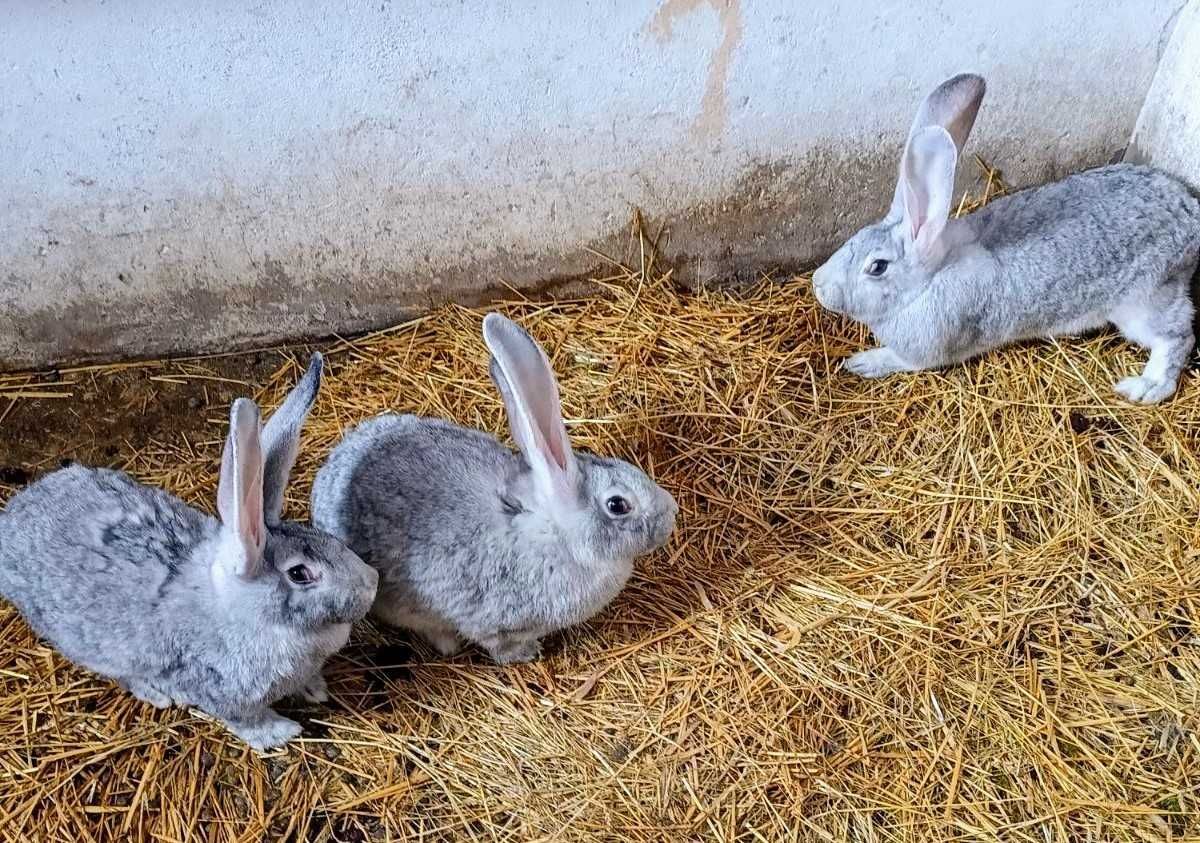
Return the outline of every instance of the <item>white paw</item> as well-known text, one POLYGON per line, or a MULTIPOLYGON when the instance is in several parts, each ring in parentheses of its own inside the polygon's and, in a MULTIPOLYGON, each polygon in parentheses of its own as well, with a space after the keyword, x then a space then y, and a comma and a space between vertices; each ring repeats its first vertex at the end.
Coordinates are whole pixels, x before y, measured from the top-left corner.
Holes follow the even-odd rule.
POLYGON ((138 699, 160 709, 164 709, 170 707, 172 703, 171 697, 153 686, 145 683, 137 682, 130 682, 128 688, 129 692, 138 699))
POLYGON ((282 746, 302 733, 301 723, 273 714, 263 720, 248 724, 234 721, 228 724, 231 730, 255 750, 264 751, 277 748, 282 746))
POLYGON ((489 648, 489 654, 496 663, 502 665, 509 665, 530 662, 539 658, 541 654, 541 641, 535 640, 524 640, 506 641, 493 648, 489 648))
POLYGON ((851 355, 844 363, 846 369, 862 377, 869 378, 880 378, 904 369, 895 355, 889 348, 874 348, 851 355))
POLYGON ((329 694, 325 680, 320 674, 316 674, 308 680, 301 690, 300 695, 306 701, 312 703, 326 703, 329 699, 329 694))
POLYGON ((446 632, 438 633, 429 632, 424 634, 424 636, 431 646, 442 656, 447 658, 452 656, 459 652, 462 648, 462 641, 456 633, 452 632, 446 632))
POLYGON ((1175 382, 1151 379, 1144 376, 1131 376, 1122 380, 1115 385, 1115 390, 1124 397, 1133 402, 1147 404, 1156 404, 1171 396, 1175 390, 1175 382))

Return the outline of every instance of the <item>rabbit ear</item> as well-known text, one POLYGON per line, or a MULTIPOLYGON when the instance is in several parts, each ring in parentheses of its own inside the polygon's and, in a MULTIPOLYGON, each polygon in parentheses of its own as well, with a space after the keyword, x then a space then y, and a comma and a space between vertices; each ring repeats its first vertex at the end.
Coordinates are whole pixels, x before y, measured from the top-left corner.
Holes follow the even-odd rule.
POLYGON ((986 90, 986 83, 983 77, 965 72, 940 83, 924 100, 918 110, 910 131, 902 157, 901 172, 889 217, 899 218, 904 208, 903 167, 914 138, 922 131, 931 127, 940 127, 948 133, 957 155, 961 154, 973 126, 986 90))
POLYGON ((903 221, 905 233, 915 248, 918 258, 925 261, 931 257, 948 220, 952 202, 957 153, 953 140, 945 129, 936 126, 924 129, 911 139, 902 165, 903 221))
POLYGON ((562 418, 558 388, 549 362, 543 351, 522 328, 499 314, 490 313, 483 320, 483 336, 492 355, 491 374, 503 398, 514 438, 531 468, 539 490, 552 503, 567 505, 575 498, 577 490, 577 467, 562 418))
POLYGON ((281 517, 284 501, 284 492, 298 452, 301 430, 308 413, 316 399, 322 379, 323 359, 321 354, 314 352, 304 375, 267 422, 262 431, 262 450, 264 457, 263 490, 265 523, 269 525, 277 525, 281 517))
POLYGON ((218 510, 228 538, 236 540, 224 542, 216 563, 243 578, 252 578, 261 571, 266 532, 263 515, 263 454, 261 446, 258 407, 249 399, 242 398, 235 401, 231 410, 230 427, 223 454, 218 491, 218 510))

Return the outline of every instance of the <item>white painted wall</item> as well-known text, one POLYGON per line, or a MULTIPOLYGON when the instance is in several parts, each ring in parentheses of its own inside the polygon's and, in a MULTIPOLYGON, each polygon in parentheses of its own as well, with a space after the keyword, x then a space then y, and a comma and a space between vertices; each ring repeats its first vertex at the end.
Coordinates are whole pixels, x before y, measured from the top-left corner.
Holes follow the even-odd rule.
POLYGON ((1127 159, 1147 163, 1165 170, 1186 182, 1196 191, 1200 191, 1200 0, 1190 0, 1179 15, 1138 119, 1127 159))
POLYGON ((819 259, 844 235, 883 207, 899 144, 920 95, 943 77, 965 69, 985 72, 992 87, 971 146, 1020 184, 1104 160, 1128 138, 1178 0, 1011 0, 1005 3, 755 0, 301 2, 6 0, 0 14, 0 365, 27 365, 87 357, 188 351, 377 326, 445 297, 483 297, 504 282, 525 285, 587 271, 594 262, 584 247, 613 248, 634 207, 673 223, 672 251, 702 277, 819 259))

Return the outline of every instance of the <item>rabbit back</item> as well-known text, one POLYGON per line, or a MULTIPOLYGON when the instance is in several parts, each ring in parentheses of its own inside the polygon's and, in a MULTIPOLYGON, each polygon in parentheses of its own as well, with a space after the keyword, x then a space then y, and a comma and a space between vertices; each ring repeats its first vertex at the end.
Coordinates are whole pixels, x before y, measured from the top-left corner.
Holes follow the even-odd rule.
POLYGON ((394 617, 431 615, 430 624, 459 628, 489 623, 480 616, 504 601, 492 592, 506 582, 479 554, 508 556, 507 548, 487 547, 503 534, 504 513, 496 510, 496 500, 510 473, 519 469, 516 456, 490 435, 437 419, 390 415, 366 421, 348 434, 319 472, 313 491, 313 524, 339 538, 381 574, 375 605, 394 617))
MULTIPOLYGON (((999 269, 990 311, 999 322, 992 330, 1002 338, 1033 338, 1066 334, 1103 326, 1129 296, 1144 296, 1181 274, 1192 274, 1200 251, 1200 204, 1181 183, 1163 173, 1147 167, 1119 164, 1082 172, 1050 184, 1021 191, 994 201, 965 219, 976 239, 999 269)), ((959 271, 965 283, 972 283, 969 259, 959 271)))
POLYGON ((121 679, 166 670, 179 648, 176 643, 181 637, 205 638, 205 624, 188 624, 199 608, 188 605, 190 596, 200 593, 190 586, 197 577, 208 577, 208 568, 192 555, 218 534, 218 523, 162 491, 141 485, 120 472, 74 466, 52 473, 15 495, 0 519, 0 592, 19 609, 32 628, 72 660, 109 677, 121 679))
MULTIPOLYGON (((177 704, 194 705, 220 717, 230 716, 295 692, 348 637, 349 623, 309 630, 289 629, 255 605, 261 599, 268 607, 279 600, 266 589, 239 597, 245 612, 222 602, 212 584, 211 562, 220 541, 220 523, 160 490, 146 486, 117 471, 74 466, 52 473, 15 495, 0 518, 0 592, 18 608, 33 630, 75 663, 128 686, 136 684, 158 688, 177 704), (262 616, 256 629, 248 619, 262 616)), ((293 557, 322 538, 309 528, 285 522, 273 531, 268 553, 293 557)))
MULTIPOLYGON (((486 495, 485 488, 502 482, 514 468, 515 456, 493 436, 442 420, 411 415, 386 414, 364 421, 348 432, 319 470, 312 491, 312 515, 314 526, 345 542, 349 547, 386 548, 398 527, 445 502, 479 503, 486 495), (424 476, 418 484, 417 472, 424 476)), ((415 535, 415 524, 402 528, 415 535)))
MULTIPOLYGON (((439 420, 408 416, 385 416, 365 423, 349 433, 319 473, 313 495, 314 524, 337 535, 381 574, 374 613, 387 621, 421 629, 451 629, 479 642, 501 631, 520 631, 540 635, 587 619, 620 592, 632 569, 632 559, 577 569, 560 546, 524 531, 513 522, 521 505, 505 498, 505 490, 528 471, 522 459, 490 435, 439 420)), ((580 453, 585 470, 594 458, 580 453)))

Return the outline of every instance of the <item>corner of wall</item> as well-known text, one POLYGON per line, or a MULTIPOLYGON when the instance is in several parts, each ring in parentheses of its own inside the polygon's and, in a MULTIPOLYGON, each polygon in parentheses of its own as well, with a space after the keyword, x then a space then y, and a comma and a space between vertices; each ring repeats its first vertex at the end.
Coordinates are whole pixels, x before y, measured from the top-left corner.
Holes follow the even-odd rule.
POLYGON ((1138 119, 1124 157, 1128 162, 1149 164, 1170 173, 1190 185, 1193 190, 1200 192, 1200 0, 1188 0, 1175 17, 1174 25, 1138 119))

